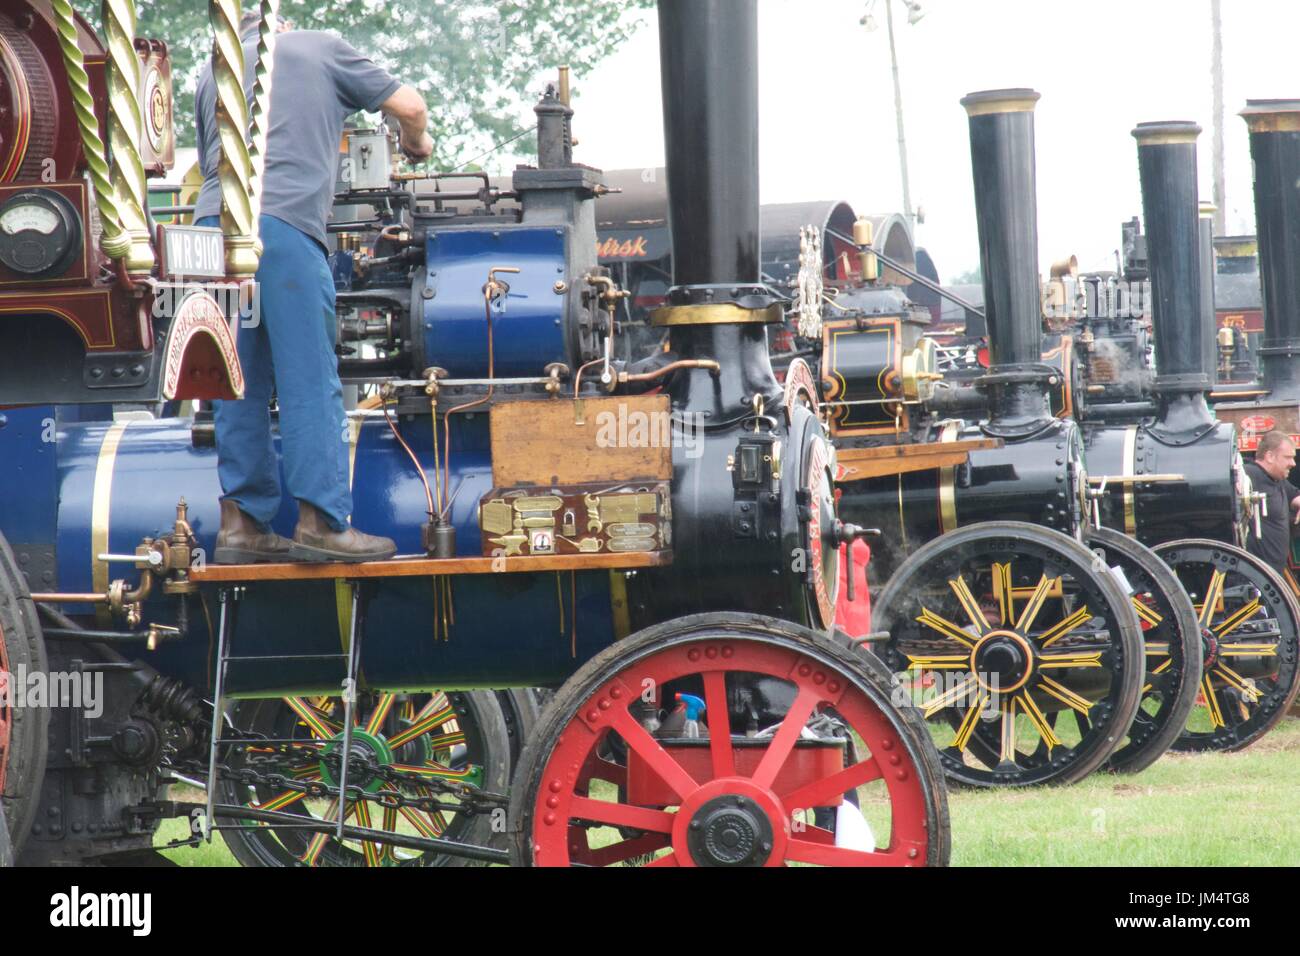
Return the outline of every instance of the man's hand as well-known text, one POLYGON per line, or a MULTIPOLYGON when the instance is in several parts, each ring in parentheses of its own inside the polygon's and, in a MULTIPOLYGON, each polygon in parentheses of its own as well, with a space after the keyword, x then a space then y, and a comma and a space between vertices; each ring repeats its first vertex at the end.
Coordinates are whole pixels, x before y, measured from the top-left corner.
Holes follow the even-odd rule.
POLYGON ((411 142, 405 134, 401 137, 401 148, 404 155, 412 162, 421 162, 429 159, 432 155, 434 148, 433 140, 427 132, 423 132, 417 140, 411 142))
POLYGON ((402 86, 380 107, 385 115, 393 117, 399 122, 401 129, 400 145, 404 154, 413 161, 421 161, 429 158, 433 152, 433 142, 427 131, 429 119, 424 100, 416 90, 409 86, 402 86))

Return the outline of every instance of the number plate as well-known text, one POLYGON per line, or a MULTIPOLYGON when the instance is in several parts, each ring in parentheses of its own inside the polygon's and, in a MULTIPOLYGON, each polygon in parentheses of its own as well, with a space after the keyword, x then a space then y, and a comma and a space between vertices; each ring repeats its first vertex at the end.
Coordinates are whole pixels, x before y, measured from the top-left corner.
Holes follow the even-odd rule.
POLYGON ((225 278, 225 262, 224 237, 219 228, 159 225, 160 272, 163 279, 178 280, 212 278, 225 278))

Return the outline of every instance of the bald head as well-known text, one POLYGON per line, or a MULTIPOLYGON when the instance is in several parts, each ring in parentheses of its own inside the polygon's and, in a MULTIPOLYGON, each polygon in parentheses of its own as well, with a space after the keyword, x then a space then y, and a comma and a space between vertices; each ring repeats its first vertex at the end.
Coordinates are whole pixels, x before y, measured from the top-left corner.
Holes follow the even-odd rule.
POLYGON ((1260 437, 1256 453, 1256 463, 1274 480, 1286 478, 1296 466, 1296 446, 1290 437, 1284 432, 1274 430, 1260 437))

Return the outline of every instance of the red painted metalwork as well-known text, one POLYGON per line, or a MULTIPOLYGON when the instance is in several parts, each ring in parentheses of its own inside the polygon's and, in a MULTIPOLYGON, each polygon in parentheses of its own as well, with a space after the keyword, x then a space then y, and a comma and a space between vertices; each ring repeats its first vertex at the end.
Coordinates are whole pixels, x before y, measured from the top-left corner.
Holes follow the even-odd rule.
POLYGON ((924 865, 929 841, 925 792, 907 749, 890 722, 862 691, 837 670, 787 647, 741 638, 700 640, 670 647, 636 662, 600 686, 562 731, 540 777, 532 821, 534 861, 542 866, 607 865, 644 858, 666 848, 672 851, 647 863, 653 866, 696 866, 686 841, 694 813, 720 796, 747 798, 771 823, 773 848, 766 865, 777 866, 795 862, 842 866, 924 865), (796 698, 768 745, 740 757, 730 734, 713 725, 705 753, 683 760, 675 749, 665 749, 628 709, 651 689, 696 676, 703 682, 706 716, 726 714, 727 674, 763 675, 793 684, 796 698), (833 833, 813 825, 811 808, 835 806, 849 790, 880 780, 891 811, 888 845, 871 852, 835 847, 833 833), (834 764, 820 760, 798 761, 793 773, 786 767, 810 715, 829 707, 858 734, 868 751, 843 768, 837 748, 834 764), (670 797, 678 812, 631 800, 638 790, 658 800, 670 797), (655 793, 643 787, 650 774, 655 778, 655 793), (589 823, 603 825, 595 840, 589 823))
POLYGON ((0 794, 4 793, 12 727, 12 707, 9 702, 13 689, 3 627, 0 625, 0 794))

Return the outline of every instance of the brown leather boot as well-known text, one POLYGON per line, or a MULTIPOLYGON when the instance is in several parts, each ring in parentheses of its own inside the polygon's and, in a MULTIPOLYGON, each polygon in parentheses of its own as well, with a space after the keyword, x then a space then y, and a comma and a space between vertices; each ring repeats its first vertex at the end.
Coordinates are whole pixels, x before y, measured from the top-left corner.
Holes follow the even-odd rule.
POLYGON ((234 565, 283 562, 289 561, 292 542, 276 534, 262 531, 257 522, 241 510, 235 502, 228 500, 221 500, 221 524, 213 560, 216 565, 234 565))
POLYGON ((368 535, 350 527, 340 532, 334 531, 321 511, 307 502, 299 501, 300 515, 293 541, 292 560, 316 563, 356 563, 388 560, 397 553, 397 546, 391 539, 368 535))

